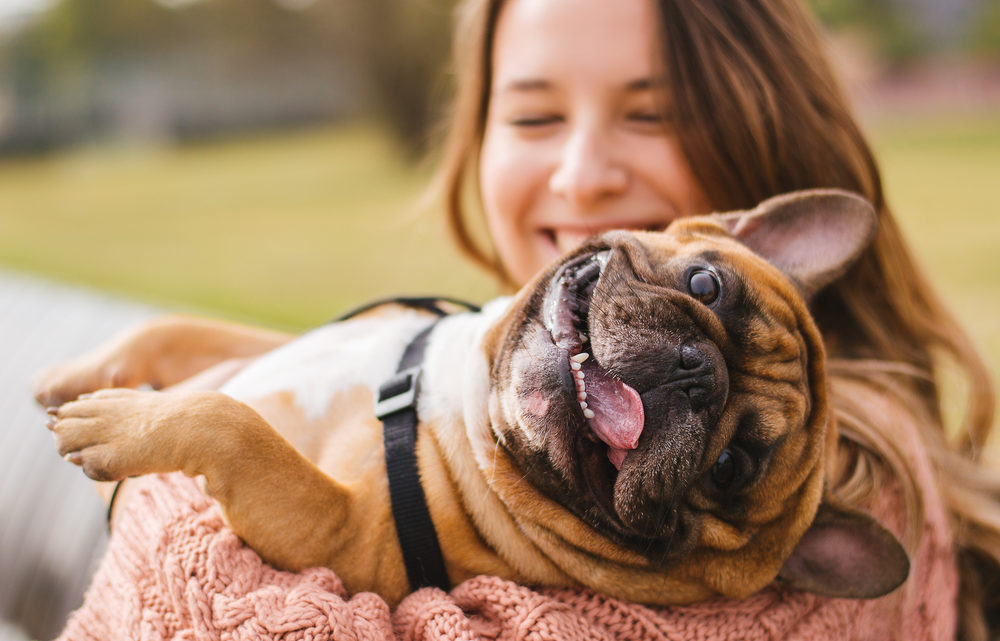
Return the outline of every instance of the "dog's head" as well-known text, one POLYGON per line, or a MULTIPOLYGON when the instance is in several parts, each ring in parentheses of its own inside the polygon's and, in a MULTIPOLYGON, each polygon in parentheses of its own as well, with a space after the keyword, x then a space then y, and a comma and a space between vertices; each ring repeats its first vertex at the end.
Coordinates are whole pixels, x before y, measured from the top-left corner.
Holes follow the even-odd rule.
POLYGON ((563 506, 601 536, 709 592, 743 597, 779 577, 793 586, 828 595, 866 597, 881 595, 905 580, 909 561, 896 539, 867 515, 836 505, 824 492, 824 456, 833 436, 827 404, 822 341, 808 312, 806 299, 846 270, 873 237, 876 216, 868 202, 845 192, 824 190, 796 193, 767 201, 753 211, 680 219, 664 232, 608 232, 589 241, 524 289, 487 341, 491 380, 490 416, 495 436, 530 484, 563 506))

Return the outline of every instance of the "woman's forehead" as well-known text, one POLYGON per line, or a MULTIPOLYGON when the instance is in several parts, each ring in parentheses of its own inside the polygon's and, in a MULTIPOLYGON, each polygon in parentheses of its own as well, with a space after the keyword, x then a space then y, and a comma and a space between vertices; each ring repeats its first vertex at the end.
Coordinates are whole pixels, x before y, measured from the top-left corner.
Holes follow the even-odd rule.
POLYGON ((634 89, 642 83, 648 83, 652 68, 653 40, 653 7, 649 0, 507 0, 500 11, 494 39, 492 76, 494 90, 538 91, 547 90, 577 76, 582 76, 595 80, 612 80, 623 88, 634 89))

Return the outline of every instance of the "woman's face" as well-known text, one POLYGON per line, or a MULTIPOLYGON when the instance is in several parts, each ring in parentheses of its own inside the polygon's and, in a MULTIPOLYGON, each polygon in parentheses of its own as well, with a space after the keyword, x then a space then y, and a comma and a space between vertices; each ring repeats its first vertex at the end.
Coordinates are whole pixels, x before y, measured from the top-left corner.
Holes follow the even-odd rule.
POLYGON ((523 284, 560 254, 596 233, 613 228, 660 229, 677 217, 708 211, 708 200, 691 173, 668 123, 663 121, 653 87, 654 11, 649 0, 507 0, 501 11, 494 40, 491 94, 480 160, 480 186, 489 228, 504 266, 517 284, 523 284))

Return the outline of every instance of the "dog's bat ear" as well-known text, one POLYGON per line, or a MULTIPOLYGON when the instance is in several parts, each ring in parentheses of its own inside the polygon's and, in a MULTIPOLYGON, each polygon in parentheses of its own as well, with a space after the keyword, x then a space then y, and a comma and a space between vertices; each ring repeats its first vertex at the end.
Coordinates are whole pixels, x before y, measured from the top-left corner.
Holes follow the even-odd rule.
POLYGON ((815 519, 779 572, 779 581, 793 588, 829 597, 846 598, 875 598, 889 593, 905 581, 909 572, 909 558, 901 543, 871 516, 839 504, 827 497, 821 504, 815 519))
POLYGON ((850 192, 834 189, 817 189, 792 192, 766 200, 753 210, 721 214, 719 218, 732 235, 792 278, 809 298, 843 274, 874 238, 877 221, 876 211, 867 200, 850 192))

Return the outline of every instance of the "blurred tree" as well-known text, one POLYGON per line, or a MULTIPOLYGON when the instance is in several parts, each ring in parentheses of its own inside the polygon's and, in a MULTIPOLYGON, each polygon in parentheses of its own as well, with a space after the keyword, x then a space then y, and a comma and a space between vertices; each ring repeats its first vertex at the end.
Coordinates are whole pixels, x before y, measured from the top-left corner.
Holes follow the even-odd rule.
POLYGON ((410 155, 417 156, 425 151, 429 140, 429 131, 438 111, 434 102, 443 77, 442 72, 450 50, 451 12, 453 0, 362 0, 358 3, 359 33, 363 35, 355 51, 359 57, 359 66, 372 82, 376 109, 402 141, 410 155))
POLYGON ((970 21, 967 38, 972 52, 991 58, 995 61, 1000 62, 1000 0, 983 0, 970 21))
MULTIPOLYGON (((423 150, 435 109, 431 101, 449 46, 452 0, 63 0, 1 45, 0 78, 19 107, 21 131, 28 136, 72 139, 67 129, 99 129, 116 109, 101 104, 130 92, 120 89, 109 99, 108 87, 114 75, 131 74, 133 85, 166 83, 176 95, 179 81, 169 78, 185 72, 194 78, 207 78, 203 100, 215 100, 215 111, 226 110, 223 94, 243 92, 244 102, 265 101, 268 93, 299 94, 299 102, 338 84, 358 113, 383 119, 404 143, 405 149, 415 154, 423 150), (52 104, 77 105, 75 118, 51 114, 44 126, 38 123, 52 104), (260 78, 256 99, 249 87, 260 78)), ((235 112, 252 111, 245 103, 229 107, 231 127, 266 126, 274 119, 235 112)), ((185 131, 206 133, 225 124, 176 125, 185 131)), ((322 117, 323 109, 299 108, 297 119, 322 117)), ((271 102, 294 102, 296 95, 270 96, 271 102)))
POLYGON ((862 31, 870 37, 879 55, 891 65, 901 65, 912 61, 931 49, 931 41, 920 29, 900 0, 808 0, 808 3, 822 23, 834 31, 848 28, 862 31))

